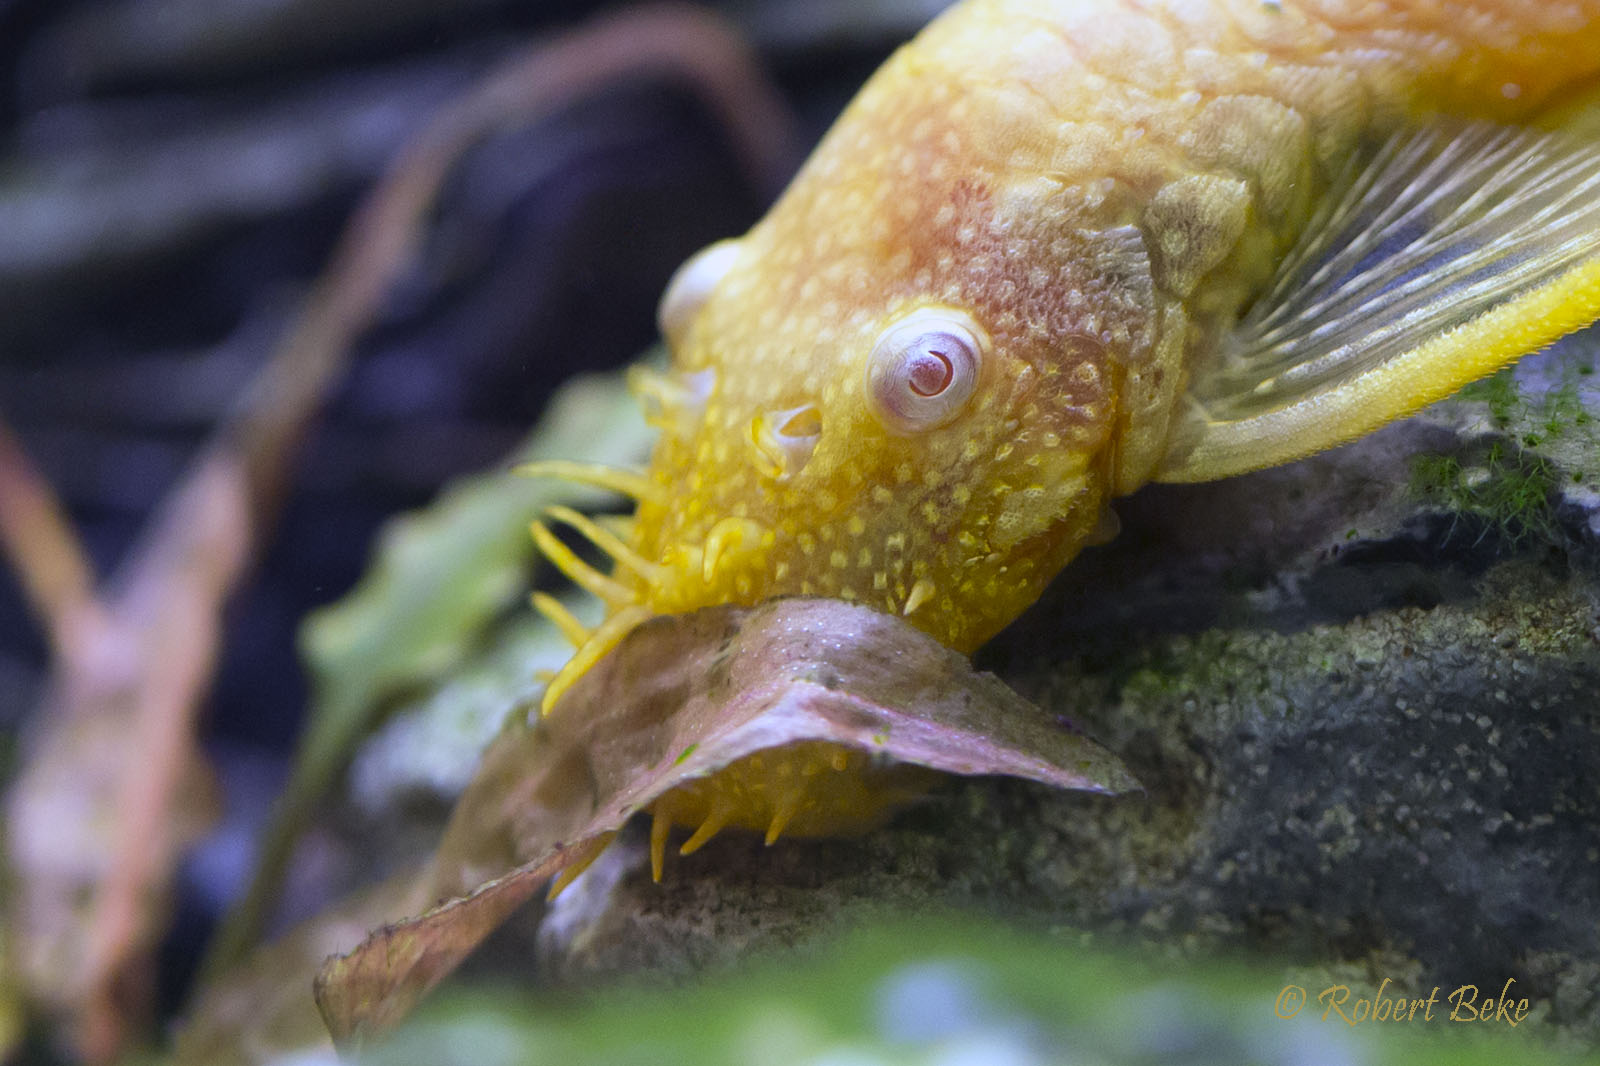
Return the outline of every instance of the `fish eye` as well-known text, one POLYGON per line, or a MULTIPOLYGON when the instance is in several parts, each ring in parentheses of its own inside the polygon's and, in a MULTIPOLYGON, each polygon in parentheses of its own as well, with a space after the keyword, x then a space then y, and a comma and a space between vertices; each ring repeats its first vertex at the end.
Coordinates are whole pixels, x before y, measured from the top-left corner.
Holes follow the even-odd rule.
POLYGON ((696 253, 678 267, 667 284, 657 309, 657 324, 662 335, 675 347, 715 287, 730 270, 739 252, 739 240, 727 239, 712 244, 696 253))
POLYGON ((948 423, 962 411, 974 390, 987 342, 985 333, 969 315, 955 309, 937 307, 918 309, 882 331, 868 359, 866 373, 867 400, 886 427, 898 433, 924 432, 948 423))

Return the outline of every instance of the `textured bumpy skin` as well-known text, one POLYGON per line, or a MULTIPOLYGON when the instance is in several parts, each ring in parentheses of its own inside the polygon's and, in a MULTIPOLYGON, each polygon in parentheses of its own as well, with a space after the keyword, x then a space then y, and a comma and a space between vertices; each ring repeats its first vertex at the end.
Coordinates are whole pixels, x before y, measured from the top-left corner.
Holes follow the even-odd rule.
MULTIPOLYGON (((837 597, 898 614, 954 648, 972 651, 1024 609, 1082 546, 1106 530, 1107 500, 1149 481, 1165 457, 1193 375, 1271 278, 1362 147, 1441 115, 1518 124, 1593 85, 1600 62, 1600 3, 1317 0, 967 0, 948 11, 887 63, 854 101, 770 214, 745 236, 693 261, 668 293, 661 317, 674 353, 671 373, 640 376, 639 392, 663 434, 646 476, 544 469, 604 481, 641 499, 623 537, 563 515, 619 562, 610 578, 586 570, 540 525, 535 532, 549 553, 612 606, 611 619, 594 633, 561 618, 582 648, 551 690, 550 701, 643 616, 798 593, 837 597), (980 352, 957 416, 908 429, 875 405, 870 367, 887 329, 919 312, 956 319, 980 352)), ((944 347, 931 377, 911 379, 919 397, 949 384, 944 347)))

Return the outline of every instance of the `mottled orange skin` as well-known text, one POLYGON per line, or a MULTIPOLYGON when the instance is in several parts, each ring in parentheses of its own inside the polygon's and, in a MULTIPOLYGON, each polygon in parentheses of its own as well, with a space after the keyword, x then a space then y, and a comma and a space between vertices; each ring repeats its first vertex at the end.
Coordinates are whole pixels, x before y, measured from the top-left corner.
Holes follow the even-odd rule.
MULTIPOLYGON (((1263 286, 1341 166, 1360 144, 1435 113, 1518 121, 1590 82, 1600 65, 1600 4, 1214 0, 968 0, 951 9, 884 65, 854 101, 768 216, 742 238, 727 273, 672 338, 674 372, 711 386, 702 403, 661 398, 664 432, 649 469, 661 497, 641 503, 629 543, 655 570, 617 569, 641 606, 658 614, 800 593, 845 598, 896 613, 954 648, 974 650, 1027 607, 1100 526, 1109 499, 1144 484, 1161 458, 1193 358, 1207 351, 1263 286), (887 428, 863 395, 864 366, 876 338, 895 319, 923 306, 960 309, 982 326, 991 341, 970 406, 949 425, 911 436, 887 428), (762 417, 809 407, 821 425, 814 452, 796 469, 775 468, 758 447, 762 417)), ((752 810, 733 820, 758 827, 773 813, 752 810)))

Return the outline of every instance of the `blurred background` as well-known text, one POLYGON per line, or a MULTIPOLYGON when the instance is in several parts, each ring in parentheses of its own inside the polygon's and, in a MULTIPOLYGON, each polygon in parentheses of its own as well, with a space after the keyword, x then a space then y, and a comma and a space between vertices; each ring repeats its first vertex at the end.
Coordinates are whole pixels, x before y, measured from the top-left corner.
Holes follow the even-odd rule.
MULTIPOLYGON (((658 886, 618 873, 593 972, 651 956, 703 966, 766 943, 771 987, 741 977, 656 1007, 608 998, 584 1014, 521 997, 439 1011, 392 1062, 490 1062, 456 1035, 482 1009, 528 1061, 619 1062, 611 1042, 648 1036, 648 1062, 748 1062, 785 1042, 818 1062, 860 1034, 828 1028, 828 1010, 907 1046, 849 1062, 999 1062, 1092 1061, 1307 1063, 1541 1061, 1527 1028, 1479 1059, 1441 1042, 1432 1059, 1383 1033, 1366 1052, 1320 1026, 1286 1030, 1271 1008, 1283 984, 1406 978, 1412 986, 1513 975, 1591 1053, 1596 1025, 1596 647, 1593 618, 1600 405, 1593 330, 1361 444, 1216 486, 1157 486, 1118 505, 1127 532, 1081 561, 980 663, 1119 753, 1151 788, 1140 803, 1098 803, 1003 781, 951 784, 884 834, 769 850, 735 835, 658 886), (1038 945, 940 921, 937 935, 905 927, 836 964, 793 957, 789 943, 859 907, 917 910, 928 899, 1036 921, 1038 945), (1174 953, 1222 947, 1272 955, 1224 1017, 1221 970, 1180 975, 1174 953), (1158 944, 1160 964, 1142 978, 1080 952, 1080 930, 1135 932, 1158 944), (915 953, 981 959, 930 971, 915 953), (1286 977, 1279 959, 1335 968, 1286 977), (979 1050, 945 1058, 946 1036, 979 1050), (698 1041, 727 1038, 719 1059, 698 1041)), ((0 419, 59 499, 101 580, 137 559, 155 516, 277 359, 352 218, 436 116, 531 48, 644 5, 593 0, 0 0, 0 419)), ((544 88, 559 105, 470 142, 424 213, 414 249, 362 325, 286 466, 252 567, 226 608, 216 675, 197 717, 223 820, 177 868, 173 920, 151 969, 131 934, 128 973, 159 973, 155 1011, 115 1001, 146 1041, 174 1016, 219 917, 249 876, 253 841, 283 787, 311 693, 296 644, 305 617, 351 592, 388 518, 425 505, 457 477, 503 467, 569 377, 631 363, 655 342, 655 302, 672 269, 702 245, 748 228, 869 73, 947 0, 707 0, 720 95, 684 77, 597 60, 544 88), (728 42, 753 55, 754 67, 729 67, 728 42)), ((277 903, 281 922, 430 847, 478 749, 452 782, 432 778, 441 730, 480 713, 480 745, 529 683, 524 574, 478 599, 502 633, 450 632, 452 658, 406 671, 418 634, 372 621, 423 599, 380 591, 317 666, 375 684, 351 717, 357 732, 387 712, 390 726, 357 760, 353 803, 324 803, 277 903)), ((147 737, 59 730, 65 773, 40 773, 51 643, 10 567, 0 562, 0 782, 43 778, 31 820, 47 859, 85 860, 60 879, 1 874, 0 964, 0 1060, 23 1026, 13 904, 38 882, 61 905, 45 932, 66 972, 80 967, 96 876, 139 856, 116 785, 147 776, 147 737)), ((436 587, 454 575, 457 526, 434 521, 410 556, 389 539, 386 575, 436 587)), ((169 839, 144 876, 115 885, 163 929, 169 839)), ((155 813, 202 814, 205 790, 180 779, 178 736, 155 813)), ((71 1060, 30 1016, 29 1063, 71 1060)), ((510 930, 497 959, 526 969, 533 929, 510 930)), ((128 992, 115 966, 89 992, 128 992)), ((7 490, 7 438, 0 431, 0 500, 7 490)), ((319 684, 319 725, 337 708, 319 684)), ((561 945, 542 956, 560 982, 561 945)), ((526 555, 525 514, 509 527, 526 555)))
MULTIPOLYGON (((507 54, 627 4, 586 0, 0 0, 0 416, 61 500, 101 576, 112 572, 208 437, 273 351, 331 253, 345 221, 409 136, 507 54)), ((655 300, 672 269, 698 247, 751 225, 782 182, 781 173, 755 178, 722 122, 689 87, 661 77, 622 77, 529 125, 513 125, 474 146, 450 175, 415 256, 357 346, 288 473, 287 491, 259 563, 228 609, 221 660, 201 726, 235 827, 259 824, 281 782, 307 696, 295 649, 295 628, 307 611, 340 598, 361 572, 375 532, 389 515, 424 504, 450 478, 496 464, 526 433, 555 386, 577 371, 621 366, 653 343, 655 300)), ((885 54, 945 4, 937 0, 726 0, 712 5, 755 50, 794 121, 791 167, 885 54)), ((9 567, 0 567, 0 759, 8 773, 45 678, 48 646, 9 567)), ((231 861, 184 874, 176 929, 165 950, 169 1002, 248 858, 242 846, 231 861)))

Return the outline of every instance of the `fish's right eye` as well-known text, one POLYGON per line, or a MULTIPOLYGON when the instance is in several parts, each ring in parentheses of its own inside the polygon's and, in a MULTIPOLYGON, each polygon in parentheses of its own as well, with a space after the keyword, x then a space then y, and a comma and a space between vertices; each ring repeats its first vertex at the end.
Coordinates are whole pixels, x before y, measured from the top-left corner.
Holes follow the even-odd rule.
POLYGON ((975 387, 988 340, 982 330, 966 313, 949 308, 929 307, 908 314, 881 333, 867 362, 866 383, 867 400, 882 423, 893 432, 906 434, 931 430, 950 422, 964 409, 975 387))
POLYGON ((716 286, 732 267, 739 251, 739 240, 727 239, 712 244, 693 255, 676 270, 669 281, 658 306, 657 321, 660 332, 674 348, 678 346, 689 325, 716 286))

